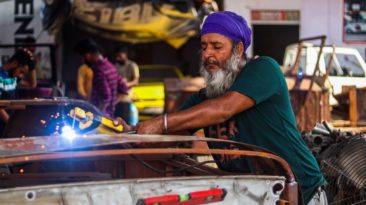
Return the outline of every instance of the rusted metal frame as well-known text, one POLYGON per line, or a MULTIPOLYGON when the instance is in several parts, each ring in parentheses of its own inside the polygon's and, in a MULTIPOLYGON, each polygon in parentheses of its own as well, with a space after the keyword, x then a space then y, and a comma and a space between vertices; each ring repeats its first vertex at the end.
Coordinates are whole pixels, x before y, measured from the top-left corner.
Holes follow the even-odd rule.
POLYGON ((332 53, 326 67, 325 77, 328 78, 330 73, 331 67, 331 65, 334 59, 336 47, 333 43, 332 48, 332 53))
POLYGON ((25 106, 30 105, 64 105, 81 103, 85 104, 86 103, 87 105, 86 101, 74 99, 62 98, 56 98, 52 99, 32 99, 12 100, 0 100, 0 107, 2 108, 10 106, 25 105, 25 106))
POLYGON ((51 173, 32 173, 12 174, 6 174, 0 175, 0 179, 33 179, 31 178, 38 179, 45 179, 49 178, 52 179, 59 177, 67 178, 68 177, 81 177, 79 176, 86 177, 100 177, 107 176, 108 174, 96 172, 55 172, 51 173))
MULTIPOLYGON (((322 36, 317 36, 308 38, 300 39, 298 43, 298 48, 296 56, 295 62, 290 71, 290 74, 293 76, 295 76, 298 70, 299 63, 302 50, 304 47, 303 43, 306 41, 309 41, 323 39, 324 39, 325 41, 326 37, 325 35, 320 35, 322 36)), ((320 58, 318 55, 318 59, 320 58)))
POLYGON ((356 86, 350 86, 348 90, 349 102, 349 118, 351 126, 354 127, 357 125, 358 117, 357 95, 357 91, 356 86))
POLYGON ((93 105, 88 103, 88 102, 82 100, 63 98, 56 98, 52 99, 33 99, 13 100, 0 100, 0 108, 3 109, 13 110, 26 109, 26 106, 31 106, 52 105, 57 105, 72 106, 70 105, 84 106, 88 108, 89 110, 95 114, 97 114, 101 115, 101 112, 93 105))
MULTIPOLYGON (((208 142, 219 142, 234 145, 242 149, 256 151, 271 152, 262 148, 251 145, 233 141, 209 138, 205 138, 193 136, 162 135, 149 135, 127 134, 117 134, 115 135, 95 135, 81 136, 74 139, 72 143, 69 141, 64 139, 60 136, 40 137, 30 137, 18 138, 0 139, 0 156, 4 157, 17 156, 21 156, 35 154, 47 153, 66 150, 70 151, 83 148, 94 148, 112 145, 124 145, 133 143, 135 148, 140 148, 147 144, 152 143, 160 145, 159 148, 167 148, 161 143, 180 142, 193 142, 197 141, 208 142)), ((154 148, 158 148, 155 145, 154 148)))
MULTIPOLYGON (((231 172, 227 172, 220 169, 215 168, 205 165, 203 165, 198 168, 200 168, 207 171, 220 175, 229 175, 233 174, 231 172)), ((182 157, 178 160, 181 162, 182 162, 186 163, 190 165, 195 164, 198 162, 194 160, 194 159, 186 157, 182 157)), ((173 158, 172 160, 174 160, 173 158)))
POLYGON ((290 75, 292 76, 296 76, 296 73, 297 75, 300 59, 301 54, 303 47, 303 41, 300 41, 298 44, 298 48, 296 56, 295 62, 290 71, 290 75))
POLYGON ((175 149, 171 148, 160 149, 162 148, 155 149, 151 149, 148 148, 144 149, 133 149, 111 150, 94 150, 90 151, 70 152, 61 152, 41 154, 25 156, 21 156, 2 158, 0 160, 0 164, 4 164, 35 161, 48 160, 67 158, 94 157, 106 156, 127 155, 140 155, 163 154, 200 154, 211 155, 215 154, 228 155, 234 155, 247 156, 260 157, 277 161, 284 170, 288 181, 291 182, 295 181, 295 178, 290 167, 286 161, 278 156, 268 153, 255 151, 235 150, 211 149, 200 149, 178 148, 175 149))
MULTIPOLYGON (((178 167, 181 168, 188 168, 182 171, 183 172, 188 172, 197 175, 210 175, 214 174, 217 175, 217 173, 208 171, 200 168, 204 165, 199 165, 196 162, 197 166, 191 166, 194 164, 187 164, 180 161, 174 160, 161 160, 161 162, 162 162, 176 168, 178 167)), ((173 176, 176 172, 177 173, 176 171, 172 171, 173 176)))
POLYGON ((301 41, 305 41, 314 40, 320 39, 321 41, 319 52, 318 54, 316 63, 314 71, 312 76, 311 79, 309 87, 306 93, 305 94, 304 100, 302 103, 301 111, 303 109, 304 109, 305 104, 307 101, 310 93, 313 87, 317 73, 318 72, 320 68, 319 64, 321 55, 322 55, 323 50, 326 38, 326 36, 324 35, 320 36, 311 38, 302 39, 301 41))
POLYGON ((332 65, 332 63, 334 60, 336 47, 333 43, 332 48, 332 52, 328 61, 326 65, 326 67, 324 76, 320 76, 322 77, 317 81, 319 85, 320 85, 322 89, 326 88, 325 86, 325 82, 326 82, 330 74, 331 67, 332 65))

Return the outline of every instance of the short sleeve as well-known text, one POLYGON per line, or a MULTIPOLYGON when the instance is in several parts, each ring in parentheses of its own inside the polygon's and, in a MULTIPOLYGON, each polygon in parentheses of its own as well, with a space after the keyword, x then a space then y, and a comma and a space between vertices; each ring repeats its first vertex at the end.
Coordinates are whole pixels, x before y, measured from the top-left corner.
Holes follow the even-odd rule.
POLYGON ((205 100, 204 93, 204 89, 202 89, 198 92, 193 94, 186 100, 185 100, 179 108, 179 110, 184 110, 194 106, 200 103, 205 100))
POLYGON ((261 57, 248 63, 243 69, 229 90, 238 92, 253 99, 258 104, 268 99, 277 93, 279 93, 283 82, 281 79, 283 76, 279 66, 276 61, 269 57, 261 57))

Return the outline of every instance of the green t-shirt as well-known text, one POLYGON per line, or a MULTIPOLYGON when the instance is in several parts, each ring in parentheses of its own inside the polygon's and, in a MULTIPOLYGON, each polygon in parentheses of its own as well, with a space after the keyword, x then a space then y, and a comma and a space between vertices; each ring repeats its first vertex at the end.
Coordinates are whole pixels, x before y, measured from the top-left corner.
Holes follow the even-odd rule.
MULTIPOLYGON (((300 134, 296 127, 296 120, 291 105, 286 82, 278 64, 271 57, 261 57, 246 64, 229 90, 238 92, 255 100, 255 106, 236 115, 227 122, 205 128, 205 133, 207 137, 218 138, 232 140, 255 145, 269 150, 283 158, 288 162, 297 178, 302 190, 305 203, 307 204, 315 192, 317 187, 325 183, 325 181, 316 160, 302 139, 300 134)), ((182 105, 181 109, 186 109, 202 102, 207 99, 204 94, 203 89, 199 92, 194 94, 182 105)), ((231 169, 233 164, 231 159, 220 159, 220 156, 216 156, 219 166, 224 169, 231 169)), ((241 170, 245 170, 249 165, 235 159, 235 168, 241 170), (242 164, 243 168, 239 168, 242 164)), ((211 147, 218 148, 224 148, 219 144, 210 144, 211 147)))

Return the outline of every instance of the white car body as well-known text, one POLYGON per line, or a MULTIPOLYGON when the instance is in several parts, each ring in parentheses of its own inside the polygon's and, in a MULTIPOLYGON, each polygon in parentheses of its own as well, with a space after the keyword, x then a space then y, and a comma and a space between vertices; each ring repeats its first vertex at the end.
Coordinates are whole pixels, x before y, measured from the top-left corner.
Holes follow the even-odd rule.
MULTIPOLYGON (((332 87, 332 91, 333 95, 341 94, 342 90, 342 86, 355 86, 358 88, 366 87, 366 65, 363 59, 357 49, 353 48, 339 47, 335 47, 335 55, 332 62, 329 77, 329 81, 332 87)), ((304 74, 309 76, 313 75, 319 50, 319 46, 315 46, 307 43, 303 47, 299 63, 299 68, 304 74)), ((284 57, 283 66, 283 72, 286 73, 294 65, 296 58, 298 44, 293 44, 288 46, 287 46, 284 57)), ((319 63, 319 68, 321 73, 324 74, 330 58, 333 52, 333 46, 325 46, 321 55, 319 63)), ((338 104, 337 103, 334 98, 331 98, 330 104, 332 105, 338 104)))

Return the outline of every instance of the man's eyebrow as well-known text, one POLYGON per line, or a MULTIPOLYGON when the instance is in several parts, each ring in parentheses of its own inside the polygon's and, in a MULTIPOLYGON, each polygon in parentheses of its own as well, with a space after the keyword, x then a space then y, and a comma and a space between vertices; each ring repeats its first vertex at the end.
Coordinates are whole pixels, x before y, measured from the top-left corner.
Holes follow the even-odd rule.
POLYGON ((210 44, 219 45, 224 44, 222 42, 218 41, 211 41, 209 42, 203 41, 202 40, 201 45, 205 45, 210 44))
POLYGON ((218 41, 214 41, 209 43, 212 43, 210 44, 220 45, 223 43, 218 41))

